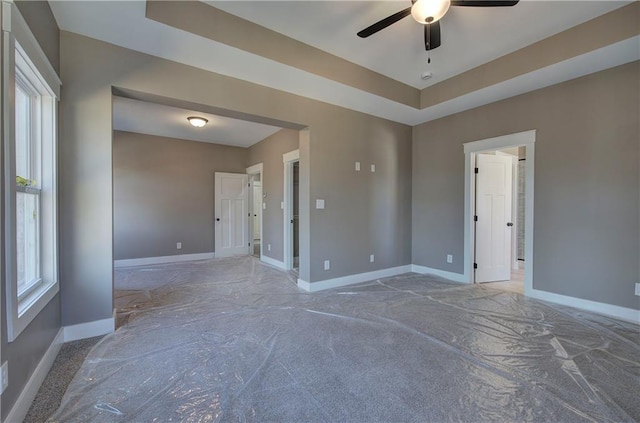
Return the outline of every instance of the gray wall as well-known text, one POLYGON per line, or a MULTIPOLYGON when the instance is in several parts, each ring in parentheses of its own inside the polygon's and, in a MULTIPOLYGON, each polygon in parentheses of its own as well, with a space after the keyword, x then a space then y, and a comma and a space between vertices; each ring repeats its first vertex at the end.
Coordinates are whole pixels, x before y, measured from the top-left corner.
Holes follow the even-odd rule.
POLYGON ((413 127, 413 263, 463 274, 464 162, 463 143, 533 129, 537 130, 535 150, 534 235, 534 288, 565 295, 637 309, 640 303, 633 294, 634 283, 638 282, 639 236, 639 117, 640 64, 635 62, 413 127), (452 265, 446 264, 446 253, 454 253, 455 259, 452 265))
POLYGON ((114 131, 113 146, 114 260, 214 252, 214 172, 245 173, 247 150, 242 148, 125 132, 114 131), (182 249, 176 250, 176 242, 182 242, 182 249))
POLYGON ((266 207, 263 211, 263 238, 261 242, 262 254, 279 261, 284 260, 283 225, 284 212, 281 208, 281 203, 284 199, 284 167, 282 155, 299 148, 299 130, 283 129, 262 141, 248 148, 248 167, 263 162, 263 176, 262 185, 263 193, 267 194, 263 201, 266 202, 266 207), (267 250, 267 244, 271 244, 271 251, 267 250))
MULTIPOLYGON (((21 334, 11 343, 7 343, 6 317, 2 317, 1 342, 2 362, 9 361, 9 386, 2 395, 2 417, 3 421, 9 412, 53 340, 61 327, 61 318, 60 295, 56 295, 51 301, 21 334)), ((53 65, 57 67, 58 59, 57 45, 58 41, 58 28, 47 2, 34 2, 28 5, 23 2, 17 2, 17 6, 53 65)), ((5 294, 6 290, 6 279, 2 273, 0 288, 0 297, 2 301, 2 312, 6 313, 7 307, 5 294)), ((5 257, 4 242, 0 242, 0 269, 4 273, 5 265, 5 257)), ((2 198, 4 198, 4 173, 0 171, 0 186, 2 190, 2 198)), ((1 215, 0 221, 4 221, 4 201, 0 201, 1 215)), ((4 150, 4 144, 0 149, 0 155, 4 150)), ((4 240, 4 231, 0 236, 4 240)))
POLYGON ((402 265, 410 263, 411 187, 411 127, 243 81, 157 58, 63 31, 61 35, 61 69, 63 84, 60 160, 61 243, 65 245, 61 259, 61 272, 63 276, 63 324, 73 324, 111 317, 112 309, 113 251, 112 200, 112 87, 188 102, 194 106, 213 107, 290 123, 309 128, 309 137, 300 141, 301 209, 300 229, 301 249, 300 277, 310 282, 402 265), (366 170, 370 163, 376 163, 378 171, 354 173, 353 168, 355 160, 360 160, 366 170), (327 206, 325 210, 309 208, 316 198, 325 198, 327 206), (332 270, 322 271, 323 259, 332 259, 332 270), (376 253, 376 263, 369 264, 369 253, 376 253))

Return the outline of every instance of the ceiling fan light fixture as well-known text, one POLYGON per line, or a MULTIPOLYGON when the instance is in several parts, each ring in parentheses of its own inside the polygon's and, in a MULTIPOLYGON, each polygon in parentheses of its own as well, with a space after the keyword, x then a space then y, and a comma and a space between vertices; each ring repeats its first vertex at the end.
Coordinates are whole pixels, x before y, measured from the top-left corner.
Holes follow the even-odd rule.
POLYGON ((198 128, 203 127, 207 124, 208 120, 204 118, 200 117, 192 116, 187 118, 187 119, 191 125, 198 128))
POLYGON ((447 12, 451 4, 451 0, 417 0, 411 8, 411 14, 414 19, 421 24, 434 23, 443 17, 447 12))

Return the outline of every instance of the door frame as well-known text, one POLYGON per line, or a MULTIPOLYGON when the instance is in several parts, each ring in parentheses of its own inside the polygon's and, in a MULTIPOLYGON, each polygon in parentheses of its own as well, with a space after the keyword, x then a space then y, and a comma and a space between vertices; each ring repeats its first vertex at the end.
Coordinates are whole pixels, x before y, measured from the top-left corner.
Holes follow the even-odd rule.
MULTIPOLYGON (((249 255, 253 255, 253 218, 252 214, 254 205, 253 189, 253 185, 250 185, 251 193, 249 196, 249 207, 251 211, 249 218, 248 245, 249 243, 249 255)), ((246 172, 249 178, 250 184, 254 183, 252 177, 256 175, 260 175, 260 181, 263 182, 263 163, 260 163, 246 168, 246 172)), ((263 256, 264 245, 263 240, 263 218, 264 214, 263 212, 264 208, 261 203, 260 224, 260 256, 259 258, 262 262, 263 256)), ((262 185, 263 196, 264 194, 264 185, 262 185)))
POLYGON ((475 274, 473 266, 475 258, 475 234, 473 230, 475 210, 475 173, 476 153, 498 150, 511 147, 525 147, 525 270, 525 296, 530 296, 533 289, 533 274, 534 216, 534 170, 536 129, 522 132, 470 142, 463 144, 465 157, 464 206, 464 280, 471 284, 475 283, 475 274))
POLYGON ((284 211, 283 216, 284 229, 283 240, 284 251, 283 260, 285 270, 293 270, 293 228, 290 222, 293 218, 293 166, 295 162, 299 162, 301 150, 297 149, 290 152, 283 154, 284 176, 284 196, 283 207, 284 211))

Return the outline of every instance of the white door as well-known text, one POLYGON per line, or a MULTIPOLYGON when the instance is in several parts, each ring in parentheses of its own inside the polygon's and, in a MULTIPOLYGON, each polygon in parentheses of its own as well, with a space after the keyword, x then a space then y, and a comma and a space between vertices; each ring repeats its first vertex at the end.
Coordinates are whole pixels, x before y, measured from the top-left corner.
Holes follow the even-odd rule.
POLYGON ((226 257, 234 255, 245 255, 249 254, 248 241, 248 202, 248 175, 215 172, 215 257, 226 257))
POLYGON ((253 240, 260 240, 260 227, 262 208, 262 189, 260 181, 254 181, 253 184, 253 240))
POLYGON ((511 232, 512 224, 511 220, 512 194, 512 161, 511 157, 485 154, 477 154, 477 165, 478 171, 476 182, 476 244, 475 261, 477 265, 476 274, 476 282, 486 282, 506 280, 510 280, 511 260, 511 232))

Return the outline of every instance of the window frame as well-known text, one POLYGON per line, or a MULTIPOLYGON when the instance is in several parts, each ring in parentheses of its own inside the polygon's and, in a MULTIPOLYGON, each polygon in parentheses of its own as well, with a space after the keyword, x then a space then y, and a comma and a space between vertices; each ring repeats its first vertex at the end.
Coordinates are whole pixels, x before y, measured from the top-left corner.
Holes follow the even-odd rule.
POLYGON ((2 80, 8 94, 2 97, 5 107, 4 119, 5 127, 4 138, 5 238, 6 309, 8 342, 13 341, 59 292, 57 229, 57 114, 59 86, 53 89, 41 72, 15 38, 9 36, 8 51, 8 65, 2 80), (39 247, 37 253, 39 264, 39 274, 28 288, 19 293, 17 274, 17 232, 16 199, 19 192, 38 195, 38 217, 39 247), (16 181, 16 113, 15 94, 16 82, 29 95, 32 109, 29 114, 31 136, 36 138, 30 140, 30 148, 37 144, 36 160, 28 164, 31 168, 29 178, 36 181, 34 186, 19 187, 16 181))

